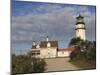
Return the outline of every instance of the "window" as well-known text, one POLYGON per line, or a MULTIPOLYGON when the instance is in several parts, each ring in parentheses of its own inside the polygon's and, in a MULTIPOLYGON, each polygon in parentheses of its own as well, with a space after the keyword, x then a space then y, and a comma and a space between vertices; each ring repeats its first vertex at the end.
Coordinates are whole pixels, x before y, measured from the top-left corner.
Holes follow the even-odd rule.
POLYGON ((37 54, 38 55, 40 55, 39 51, 37 54))
POLYGON ((35 53, 32 53, 32 55, 35 55, 35 53))
POLYGON ((64 51, 62 51, 62 54, 64 54, 64 51))
POLYGON ((36 51, 32 51, 32 55, 36 56, 34 55, 40 55, 40 50, 34 50, 36 51))

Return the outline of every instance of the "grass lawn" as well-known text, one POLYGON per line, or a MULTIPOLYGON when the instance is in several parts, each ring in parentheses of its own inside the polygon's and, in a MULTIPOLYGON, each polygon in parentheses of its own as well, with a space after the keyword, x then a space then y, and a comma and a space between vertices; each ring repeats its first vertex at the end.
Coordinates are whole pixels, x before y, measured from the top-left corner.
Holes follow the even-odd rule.
POLYGON ((80 68, 85 69, 96 69, 96 64, 91 64, 86 61, 82 60, 70 60, 69 62, 75 65, 80 68))

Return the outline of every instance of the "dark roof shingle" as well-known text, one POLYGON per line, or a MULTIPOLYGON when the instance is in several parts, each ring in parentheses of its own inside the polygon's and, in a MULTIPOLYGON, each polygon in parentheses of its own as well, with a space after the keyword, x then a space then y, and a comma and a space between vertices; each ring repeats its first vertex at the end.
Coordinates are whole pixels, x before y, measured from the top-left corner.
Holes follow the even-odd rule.
POLYGON ((45 41, 41 41, 40 46, 40 48, 46 48, 47 47, 47 43, 49 42, 51 45, 51 47, 58 47, 58 41, 45 41))
MULTIPOLYGON (((58 47, 58 41, 41 41, 40 44, 40 48, 47 48, 47 43, 49 42, 51 45, 51 47, 58 47)), ((36 45, 32 45, 32 49, 36 49, 36 45)))

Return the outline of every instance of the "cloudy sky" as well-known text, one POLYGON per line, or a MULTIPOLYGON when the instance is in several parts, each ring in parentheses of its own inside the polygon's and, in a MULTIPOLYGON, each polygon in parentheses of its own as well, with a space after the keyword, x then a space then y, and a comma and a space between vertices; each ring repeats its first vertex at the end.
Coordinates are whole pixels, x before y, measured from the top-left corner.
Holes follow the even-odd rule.
POLYGON ((63 4, 48 3, 34 2, 29 2, 17 1, 13 0, 12 3, 12 16, 11 31, 12 49, 12 51, 19 52, 20 52, 20 50, 24 52, 26 49, 27 51, 31 48, 32 42, 32 41, 36 41, 38 44, 40 40, 45 40, 46 36, 49 36, 49 39, 52 40, 58 40, 59 44, 59 48, 65 48, 67 47, 69 42, 71 38, 75 37, 75 28, 76 18, 80 13, 84 18, 84 19, 86 27, 86 39, 89 40, 95 40, 95 17, 96 11, 95 6, 87 6, 81 5, 63 4))

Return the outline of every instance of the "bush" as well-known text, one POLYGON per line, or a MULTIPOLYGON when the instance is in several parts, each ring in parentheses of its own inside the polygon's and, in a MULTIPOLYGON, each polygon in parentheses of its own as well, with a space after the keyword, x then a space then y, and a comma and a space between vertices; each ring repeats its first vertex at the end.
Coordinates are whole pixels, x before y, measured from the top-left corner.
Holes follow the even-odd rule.
POLYGON ((17 55, 12 55, 12 74, 16 74, 25 73, 31 73, 44 72, 45 70, 46 64, 44 60, 43 59, 31 58, 29 57, 31 56, 25 55, 21 55, 15 56, 17 55), (33 63, 33 64, 32 65, 32 63, 33 63))
POLYGON ((42 59, 34 59, 33 62, 33 72, 35 73, 44 72, 45 70, 46 62, 42 59))

